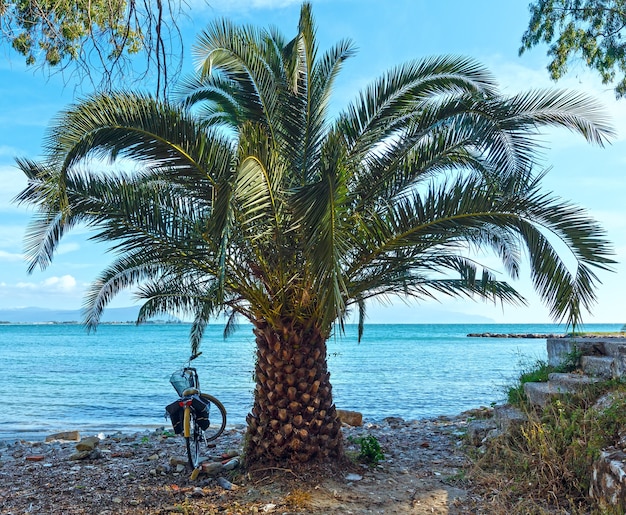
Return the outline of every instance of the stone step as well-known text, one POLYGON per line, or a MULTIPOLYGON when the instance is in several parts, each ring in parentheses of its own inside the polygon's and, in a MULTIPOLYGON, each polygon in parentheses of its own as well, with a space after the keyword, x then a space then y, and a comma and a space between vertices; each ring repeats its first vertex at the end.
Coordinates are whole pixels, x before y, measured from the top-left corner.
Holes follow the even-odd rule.
POLYGON ((576 352, 580 352, 584 355, 609 356, 621 359, 624 365, 623 372, 626 373, 626 337, 621 337, 612 336, 608 337, 582 337, 548 338, 546 342, 548 357, 548 363, 553 366, 557 366, 561 365, 568 355, 576 352))
POLYGON ((548 382, 528 382, 523 385, 524 391, 530 403, 534 405, 545 406, 549 404, 553 398, 568 394, 573 394, 583 389, 584 387, 599 381, 600 379, 580 374, 566 373, 550 373, 548 382))
POLYGON ((605 342, 605 348, 606 354, 614 359, 612 366, 612 378, 619 378, 626 375, 626 344, 616 340, 615 341, 605 342))
POLYGON ((523 411, 516 407, 506 404, 504 405, 495 405, 493 413, 493 419, 498 429, 502 432, 508 432, 514 427, 518 427, 529 419, 523 411))
POLYGON ((547 382, 527 382, 522 386, 530 404, 543 407, 547 406, 552 400, 554 398, 558 396, 567 394, 572 392, 562 388, 558 388, 554 385, 547 382))
POLYGON ((546 343, 549 365, 556 367, 562 365, 568 356, 574 353, 580 352, 584 355, 606 355, 605 351, 604 340, 593 338, 561 338, 557 339, 547 339, 546 343))
POLYGON ((610 356, 581 356, 581 368, 584 373, 594 377, 605 379, 609 379, 613 377, 613 372, 614 358, 610 356))
POLYGON ((599 378, 577 373, 552 373, 548 375, 548 383, 552 385, 554 388, 569 392, 576 392, 581 390, 590 385, 600 381, 599 378))

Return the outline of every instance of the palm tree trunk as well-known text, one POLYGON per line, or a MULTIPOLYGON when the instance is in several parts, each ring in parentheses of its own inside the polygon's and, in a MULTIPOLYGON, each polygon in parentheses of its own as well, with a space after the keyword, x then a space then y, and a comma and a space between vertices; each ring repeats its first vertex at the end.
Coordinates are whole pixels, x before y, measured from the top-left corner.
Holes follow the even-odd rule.
POLYGON ((341 427, 332 398, 332 389, 327 368, 326 340, 315 323, 304 324, 286 320, 280 328, 270 327, 264 320, 255 321, 257 353, 255 401, 251 412, 247 417, 248 429, 245 453, 246 466, 253 467, 255 463, 272 464, 294 464, 315 461, 335 460, 343 456, 341 427))

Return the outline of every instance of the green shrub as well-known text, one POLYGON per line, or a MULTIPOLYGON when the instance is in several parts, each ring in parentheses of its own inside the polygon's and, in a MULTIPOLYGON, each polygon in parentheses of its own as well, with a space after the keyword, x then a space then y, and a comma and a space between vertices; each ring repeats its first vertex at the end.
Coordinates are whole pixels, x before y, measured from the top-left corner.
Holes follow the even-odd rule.
POLYGON ((557 368, 550 365, 542 360, 537 360, 535 363, 521 372, 516 384, 507 388, 507 403, 518 406, 524 405, 526 398, 523 388, 523 384, 530 382, 546 382, 550 373, 557 372, 557 368))
POLYGON ((385 459, 385 458, 379 443, 376 437, 371 435, 355 438, 350 436, 348 440, 353 443, 360 445, 360 451, 358 458, 362 461, 370 465, 375 465, 380 461, 385 459))
POLYGON ((550 373, 561 373, 572 372, 578 368, 583 353, 575 347, 574 350, 566 355, 559 366, 555 366, 549 365, 545 360, 538 360, 534 363, 526 366, 521 372, 516 385, 507 388, 507 402, 513 405, 520 406, 524 404, 526 400, 523 388, 523 385, 528 382, 547 382, 550 373))
POLYGON ((477 456, 473 478, 487 488, 492 484, 507 485, 498 492, 493 506, 507 507, 510 513, 604 513, 593 509, 599 509, 588 496, 592 464, 599 454, 600 450, 617 444, 622 430, 626 427, 626 386, 623 382, 612 380, 588 386, 578 394, 558 397, 543 409, 522 405, 528 420, 517 428, 492 440, 486 445, 484 454, 477 456), (598 397, 608 393, 612 394, 612 401, 606 409, 599 409, 594 407, 598 397), (531 505, 535 511, 529 511, 531 505))

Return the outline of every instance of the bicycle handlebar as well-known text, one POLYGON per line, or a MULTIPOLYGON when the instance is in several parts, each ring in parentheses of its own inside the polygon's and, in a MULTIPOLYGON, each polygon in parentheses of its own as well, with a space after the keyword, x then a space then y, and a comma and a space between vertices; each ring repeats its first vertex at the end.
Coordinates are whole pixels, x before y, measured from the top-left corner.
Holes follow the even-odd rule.
POLYGON ((189 358, 189 362, 193 361, 194 360, 199 357, 202 353, 203 352, 199 352, 193 355, 189 358))

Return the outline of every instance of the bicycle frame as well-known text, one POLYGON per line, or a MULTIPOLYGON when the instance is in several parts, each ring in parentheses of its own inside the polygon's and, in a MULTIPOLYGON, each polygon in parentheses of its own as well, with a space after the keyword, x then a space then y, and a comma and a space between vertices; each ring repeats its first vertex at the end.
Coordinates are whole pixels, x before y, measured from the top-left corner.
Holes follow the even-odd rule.
POLYGON ((185 367, 183 370, 183 374, 189 373, 192 379, 192 383, 194 387, 186 389, 182 394, 182 397, 178 404, 184 409, 183 422, 183 437, 190 438, 190 425, 192 405, 192 401, 191 396, 200 393, 199 386, 199 381, 196 369, 191 367, 185 367))
POLYGON ((184 407, 183 420, 183 436, 188 438, 190 435, 190 424, 192 405, 192 398, 186 398, 179 401, 179 406, 184 407))
MULTIPOLYGON (((226 427, 226 411, 220 400, 209 394, 201 393, 197 371, 189 364, 171 375, 170 382, 179 395, 179 399, 166 408, 173 418, 173 413, 177 411, 176 424, 172 417, 174 428, 185 438, 190 466, 195 469, 199 466, 200 444, 204 445, 220 436, 226 427), (214 416, 214 423, 217 418, 217 423, 211 424, 209 417, 212 412, 214 416), (171 411, 167 408, 172 408, 177 405, 178 409, 171 411)), ((201 354, 190 357, 190 362, 201 354)))

